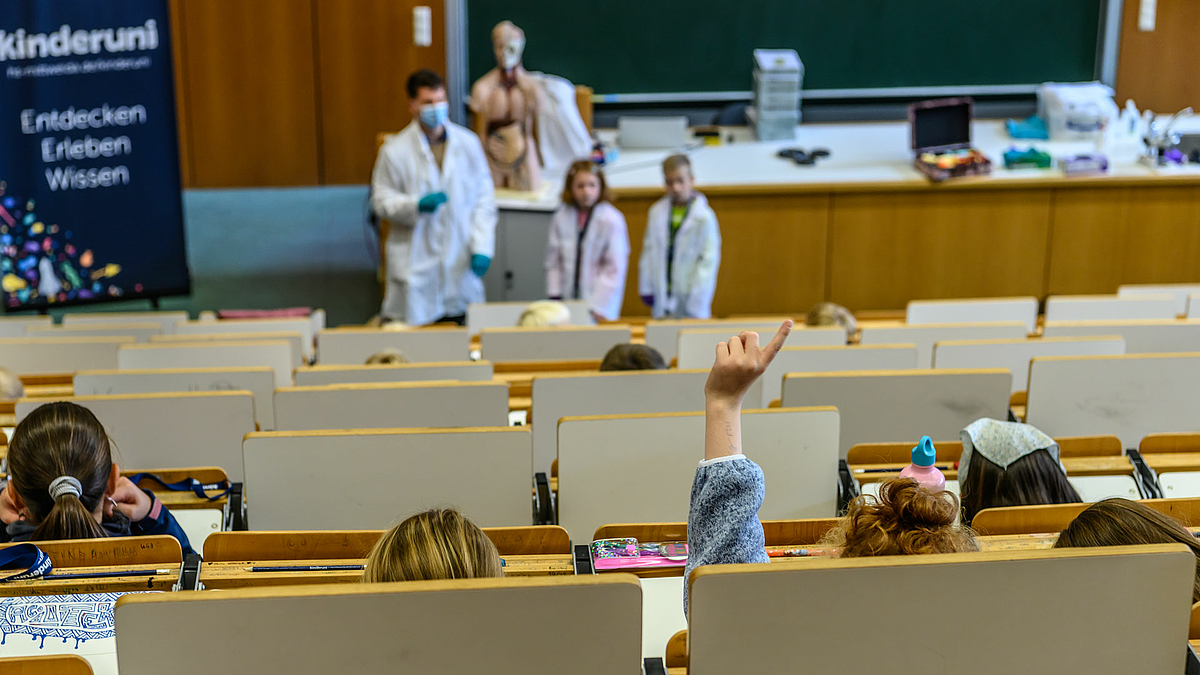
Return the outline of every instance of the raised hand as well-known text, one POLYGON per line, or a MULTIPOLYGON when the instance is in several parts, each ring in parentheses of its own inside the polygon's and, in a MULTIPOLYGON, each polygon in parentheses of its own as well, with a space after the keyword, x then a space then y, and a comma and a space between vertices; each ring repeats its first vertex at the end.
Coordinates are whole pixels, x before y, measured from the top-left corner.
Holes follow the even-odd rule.
POLYGON ((707 403, 739 408, 747 390, 765 371, 785 342, 793 326, 792 320, 786 320, 769 343, 763 347, 759 347, 759 335, 755 332, 743 332, 726 342, 719 343, 716 348, 716 358, 705 386, 707 403))

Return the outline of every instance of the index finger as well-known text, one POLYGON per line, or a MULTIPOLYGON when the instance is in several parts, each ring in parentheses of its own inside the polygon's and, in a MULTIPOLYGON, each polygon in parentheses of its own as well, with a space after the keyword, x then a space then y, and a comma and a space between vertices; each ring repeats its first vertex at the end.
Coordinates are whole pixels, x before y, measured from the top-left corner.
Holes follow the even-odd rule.
POLYGON ((763 357, 763 365, 769 364, 780 350, 783 346, 792 329, 794 322, 790 319, 784 321, 775 335, 767 345, 762 349, 763 357))

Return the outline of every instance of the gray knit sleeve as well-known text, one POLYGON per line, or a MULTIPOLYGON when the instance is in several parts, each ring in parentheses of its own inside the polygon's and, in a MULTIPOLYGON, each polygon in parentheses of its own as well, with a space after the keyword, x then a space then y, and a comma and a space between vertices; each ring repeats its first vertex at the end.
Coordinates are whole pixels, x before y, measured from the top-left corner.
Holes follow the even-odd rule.
POLYGON ((745 457, 698 467, 692 487, 688 524, 688 558, 684 574, 684 608, 687 613, 688 579, 692 570, 701 565, 712 564, 761 563, 770 562, 764 547, 764 532, 757 516, 765 495, 764 473, 757 464, 745 457))

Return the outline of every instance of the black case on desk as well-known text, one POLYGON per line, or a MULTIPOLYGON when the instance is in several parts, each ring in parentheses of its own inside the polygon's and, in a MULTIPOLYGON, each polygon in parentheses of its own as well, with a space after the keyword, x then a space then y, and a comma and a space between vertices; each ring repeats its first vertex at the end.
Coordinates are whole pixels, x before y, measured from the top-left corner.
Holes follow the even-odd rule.
POLYGON ((973 100, 969 96, 911 103, 908 112, 915 168, 933 182, 940 182, 948 179, 972 175, 985 175, 991 173, 992 163, 980 154, 982 161, 949 169, 944 169, 921 160, 921 155, 925 153, 936 153, 971 148, 971 122, 973 118, 973 100))

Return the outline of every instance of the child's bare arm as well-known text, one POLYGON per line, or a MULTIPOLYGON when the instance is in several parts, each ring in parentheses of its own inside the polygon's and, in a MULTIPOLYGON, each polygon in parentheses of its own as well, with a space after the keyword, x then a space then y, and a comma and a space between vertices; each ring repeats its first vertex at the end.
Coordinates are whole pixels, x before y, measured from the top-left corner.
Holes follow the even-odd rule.
POLYGON ((742 453, 740 421, 742 401, 749 387, 761 376, 785 342, 794 323, 788 319, 765 347, 759 348, 759 335, 754 332, 744 332, 727 342, 718 343, 716 350, 716 359, 705 386, 706 404, 705 460, 709 460, 742 453))

